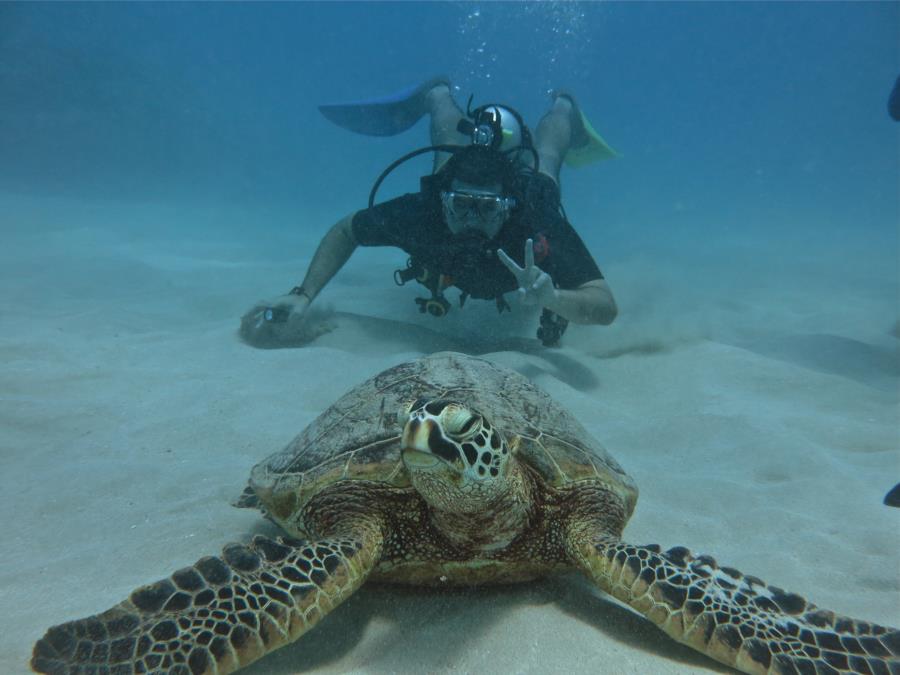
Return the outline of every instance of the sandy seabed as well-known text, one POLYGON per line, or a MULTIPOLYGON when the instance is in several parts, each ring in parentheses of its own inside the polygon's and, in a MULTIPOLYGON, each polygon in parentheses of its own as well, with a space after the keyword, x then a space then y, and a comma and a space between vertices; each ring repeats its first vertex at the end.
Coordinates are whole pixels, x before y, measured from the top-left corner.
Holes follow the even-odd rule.
MULTIPOLYGON (((835 274, 834 260, 822 255, 787 263, 789 251, 763 269, 764 246, 746 242, 689 263, 651 252, 602 262, 622 311, 614 327, 571 327, 561 349, 543 350, 532 337, 536 318, 521 312, 498 320, 487 303, 471 303, 440 323, 415 313, 413 289, 396 290, 389 277, 403 255, 387 251, 360 251, 317 303, 332 308, 331 331, 302 348, 257 350, 239 341, 238 318, 258 299, 279 294, 299 281, 324 225, 311 234, 268 234, 250 219, 215 229, 218 214, 44 202, 41 207, 11 198, 4 211, 0 252, 0 529, 0 673, 25 673, 32 645, 50 625, 102 611, 141 586, 254 533, 274 533, 260 515, 231 507, 254 463, 281 447, 340 395, 366 377, 404 360, 444 348, 478 354, 527 374, 577 415, 636 479, 642 494, 625 538, 639 544, 683 545, 849 616, 900 625, 900 510, 881 505, 883 494, 900 479, 898 382, 896 251, 835 274)), ((546 673, 551 672, 676 673, 728 670, 668 638, 654 626, 573 575, 516 587, 439 591, 367 586, 301 640, 248 668, 247 673, 370 672, 546 673)))

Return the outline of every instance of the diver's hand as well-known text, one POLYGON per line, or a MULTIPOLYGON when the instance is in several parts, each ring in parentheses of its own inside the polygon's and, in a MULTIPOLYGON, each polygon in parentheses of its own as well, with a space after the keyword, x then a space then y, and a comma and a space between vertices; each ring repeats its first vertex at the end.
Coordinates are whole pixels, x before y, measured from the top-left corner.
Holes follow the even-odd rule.
POLYGON ((302 318, 311 302, 307 295, 287 294, 276 298, 260 307, 261 311, 256 317, 259 321, 275 324, 286 324, 295 323, 302 318))
POLYGON ((263 301, 256 304, 242 317, 241 323, 240 334, 248 343, 260 346, 285 340, 296 333, 306 314, 311 301, 306 295, 287 294, 268 301, 263 301))
POLYGON ((501 249, 497 249, 497 255, 500 260, 515 277, 519 286, 518 292, 523 305, 539 305, 543 307, 552 307, 558 297, 551 276, 534 264, 533 240, 529 238, 525 243, 524 257, 525 261, 525 268, 520 267, 501 249))

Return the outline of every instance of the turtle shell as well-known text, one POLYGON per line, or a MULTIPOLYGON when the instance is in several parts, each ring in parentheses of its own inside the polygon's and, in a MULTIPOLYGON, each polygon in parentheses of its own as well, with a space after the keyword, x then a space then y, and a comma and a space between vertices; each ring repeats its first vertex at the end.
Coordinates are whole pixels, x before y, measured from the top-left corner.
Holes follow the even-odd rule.
POLYGON ((508 441, 519 435, 517 457, 534 468, 547 484, 554 488, 585 480, 599 481, 618 495, 626 506, 626 518, 632 511, 638 494, 635 484, 603 446, 567 411, 521 374, 485 360, 462 354, 445 352, 403 363, 382 372, 349 391, 314 420, 291 443, 252 468, 250 487, 267 511, 289 530, 303 527, 294 519, 311 497, 334 482, 344 480, 373 481, 399 488, 412 486, 401 459, 400 436, 403 427, 397 416, 403 405, 419 398, 449 398, 462 402, 487 417, 508 441))

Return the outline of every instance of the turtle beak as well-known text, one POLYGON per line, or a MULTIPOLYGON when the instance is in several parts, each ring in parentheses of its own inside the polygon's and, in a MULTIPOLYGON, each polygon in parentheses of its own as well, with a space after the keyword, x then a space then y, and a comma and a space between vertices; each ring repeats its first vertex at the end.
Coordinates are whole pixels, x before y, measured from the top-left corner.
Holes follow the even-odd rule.
POLYGON ((428 441, 433 425, 433 421, 413 418, 406 423, 403 431, 401 443, 403 461, 411 468, 420 468, 425 469, 433 467, 442 460, 431 452, 428 441))

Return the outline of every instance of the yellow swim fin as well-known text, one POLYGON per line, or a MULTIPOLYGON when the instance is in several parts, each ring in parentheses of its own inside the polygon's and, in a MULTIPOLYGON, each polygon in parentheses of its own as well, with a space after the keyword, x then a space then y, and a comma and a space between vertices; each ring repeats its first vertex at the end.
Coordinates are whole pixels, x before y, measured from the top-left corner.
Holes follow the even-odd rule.
POLYGON ((574 168, 582 167, 595 162, 619 157, 619 153, 614 150, 593 127, 579 107, 577 111, 580 116, 584 131, 587 137, 587 141, 577 147, 570 147, 565 157, 565 164, 574 168))

